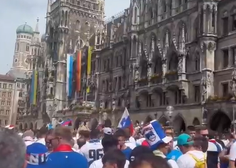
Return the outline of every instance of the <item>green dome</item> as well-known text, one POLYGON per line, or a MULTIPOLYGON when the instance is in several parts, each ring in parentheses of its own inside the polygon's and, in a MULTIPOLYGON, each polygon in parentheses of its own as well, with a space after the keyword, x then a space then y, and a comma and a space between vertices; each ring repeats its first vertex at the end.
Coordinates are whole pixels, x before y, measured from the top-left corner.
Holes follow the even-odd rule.
POLYGON ((26 24, 19 26, 16 31, 17 34, 23 33, 30 34, 32 35, 34 31, 33 31, 32 27, 26 24))

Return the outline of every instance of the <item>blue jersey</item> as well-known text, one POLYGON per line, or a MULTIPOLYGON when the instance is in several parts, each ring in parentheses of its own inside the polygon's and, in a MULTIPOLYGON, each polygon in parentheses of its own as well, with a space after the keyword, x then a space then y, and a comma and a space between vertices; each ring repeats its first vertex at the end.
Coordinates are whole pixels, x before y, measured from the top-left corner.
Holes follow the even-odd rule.
POLYGON ((80 154, 76 152, 54 152, 50 154, 49 154, 47 159, 46 166, 46 167, 51 168, 78 168, 78 164, 79 166, 79 168, 88 168, 88 163, 85 157, 80 154))
POLYGON ((172 150, 172 151, 168 153, 166 157, 168 160, 171 159, 177 161, 177 160, 182 154, 182 152, 178 150, 172 150))

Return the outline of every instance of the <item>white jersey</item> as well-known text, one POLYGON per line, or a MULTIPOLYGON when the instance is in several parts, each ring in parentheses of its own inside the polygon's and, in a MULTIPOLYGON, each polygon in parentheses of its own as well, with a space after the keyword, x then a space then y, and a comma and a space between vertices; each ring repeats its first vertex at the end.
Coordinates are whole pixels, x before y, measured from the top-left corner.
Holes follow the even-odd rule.
POLYGON ((86 144, 81 147, 80 151, 86 158, 89 163, 89 165, 93 162, 102 158, 104 153, 103 152, 103 147, 100 141, 101 140, 92 140, 87 142, 86 143, 86 144))

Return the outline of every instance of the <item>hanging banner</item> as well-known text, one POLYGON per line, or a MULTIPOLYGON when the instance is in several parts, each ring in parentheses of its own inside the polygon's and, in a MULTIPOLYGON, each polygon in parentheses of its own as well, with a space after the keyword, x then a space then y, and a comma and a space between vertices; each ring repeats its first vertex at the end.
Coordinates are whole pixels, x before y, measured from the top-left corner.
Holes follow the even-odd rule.
POLYGON ((78 51, 76 62, 76 91, 79 92, 81 91, 81 51, 78 51))
POLYGON ((72 95, 72 91, 73 83, 72 79, 73 81, 73 55, 67 54, 67 85, 66 89, 67 93, 67 97, 71 97, 72 95))
POLYGON ((87 87, 86 92, 89 93, 90 91, 90 87, 91 73, 92 58, 92 48, 90 45, 88 48, 88 52, 87 67, 87 87))

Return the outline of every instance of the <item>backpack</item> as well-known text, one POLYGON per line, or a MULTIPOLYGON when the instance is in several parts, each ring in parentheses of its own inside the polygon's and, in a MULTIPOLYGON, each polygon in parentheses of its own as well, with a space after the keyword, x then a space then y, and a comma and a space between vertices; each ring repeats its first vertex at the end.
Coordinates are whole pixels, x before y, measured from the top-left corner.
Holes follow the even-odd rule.
POLYGON ((200 160, 193 155, 191 153, 190 155, 196 162, 195 167, 193 168, 206 168, 207 165, 206 160, 206 156, 204 153, 204 160, 200 160))

